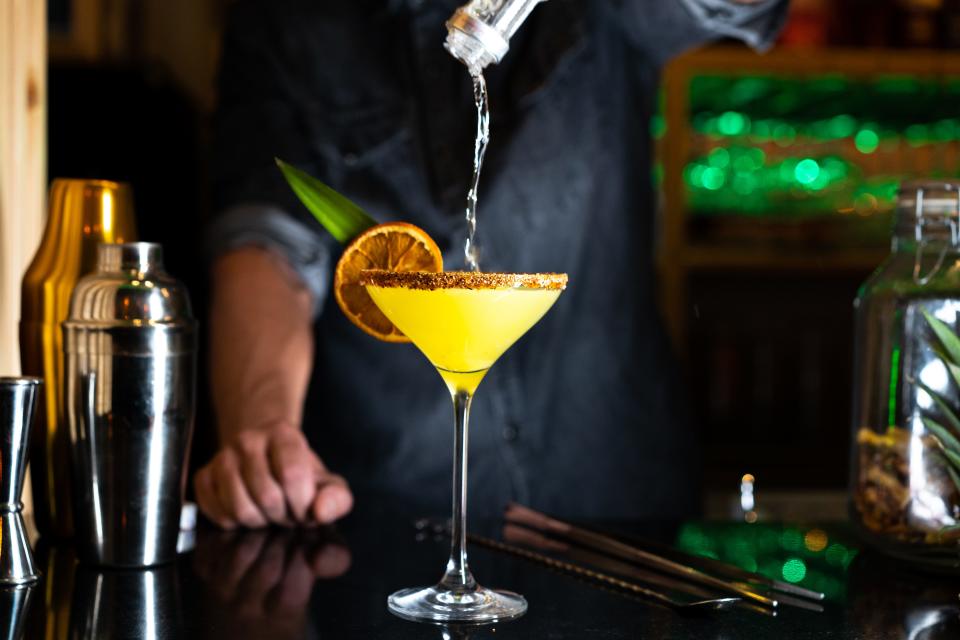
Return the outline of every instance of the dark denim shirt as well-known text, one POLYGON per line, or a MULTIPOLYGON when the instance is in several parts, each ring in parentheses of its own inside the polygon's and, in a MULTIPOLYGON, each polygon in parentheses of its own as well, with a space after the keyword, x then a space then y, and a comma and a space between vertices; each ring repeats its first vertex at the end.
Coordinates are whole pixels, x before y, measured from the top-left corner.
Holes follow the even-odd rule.
MULTIPOLYGON (((506 60, 488 71, 493 134, 480 187, 478 222, 481 267, 486 270, 568 272, 569 287, 546 317, 500 359, 478 390, 473 406, 470 437, 470 513, 491 514, 513 499, 562 515, 596 517, 671 517, 696 509, 699 459, 682 392, 657 311, 653 265, 655 207, 651 184, 649 126, 662 63, 680 51, 718 35, 736 36, 758 47, 768 43, 782 20, 784 5, 776 0, 743 6, 723 0, 552 0, 539 6, 514 38, 506 60)), ((450 500, 453 413, 442 379, 414 346, 379 343, 352 325, 327 295, 332 269, 341 249, 294 198, 272 162, 275 156, 304 168, 358 203, 379 221, 407 220, 427 230, 443 249, 446 268, 463 267, 464 209, 476 123, 468 74, 443 48, 444 22, 458 3, 441 0, 356 0, 340 2, 238 1, 231 12, 224 44, 213 175, 219 215, 209 231, 211 255, 244 245, 258 245, 283 253, 315 296, 316 355, 303 429, 328 466, 346 476, 360 500, 382 494, 425 510, 444 512, 450 500)))

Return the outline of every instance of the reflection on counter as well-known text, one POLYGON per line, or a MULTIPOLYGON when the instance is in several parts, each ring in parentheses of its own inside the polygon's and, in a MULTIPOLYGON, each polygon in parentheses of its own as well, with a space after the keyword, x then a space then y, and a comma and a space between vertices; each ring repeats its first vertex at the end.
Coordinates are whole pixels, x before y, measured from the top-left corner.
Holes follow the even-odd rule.
POLYGON ((134 637, 149 640, 184 637, 185 629, 177 572, 178 567, 175 564, 147 570, 101 570, 80 566, 77 571, 70 616, 70 638, 78 640, 119 640, 134 637))
POLYGON ((470 640, 476 636, 479 632, 485 628, 490 629, 490 625, 479 626, 467 625, 442 625, 440 627, 442 640, 470 640))
MULTIPOLYGON (((738 609, 707 619, 678 616, 675 612, 589 582, 571 578, 491 550, 475 548, 477 561, 496 576, 496 567, 531 591, 533 607, 528 615, 509 625, 423 628, 391 617, 384 606, 387 592, 427 556, 444 554, 447 543, 416 542, 407 521, 345 528, 344 538, 328 529, 301 531, 222 532, 199 528, 194 552, 180 555, 176 564, 145 571, 104 571, 78 566, 70 548, 37 549, 37 559, 44 578, 31 590, 3 591, 0 639, 67 640, 129 638, 191 638, 296 640, 315 637, 465 640, 586 636, 601 624, 611 638, 719 638, 801 638, 946 640, 960 637, 960 609, 956 582, 909 571, 859 547, 845 527, 687 522, 677 528, 676 546, 750 568, 802 585, 820 587, 829 594, 821 613, 783 606, 776 618, 738 609)), ((636 526, 623 529, 624 533, 665 541, 666 528, 636 526)))
POLYGON ((192 567, 203 586, 200 606, 213 627, 224 631, 228 637, 233 632, 243 637, 268 637, 275 640, 302 638, 308 627, 308 604, 315 581, 339 578, 351 567, 351 555, 346 545, 328 529, 309 529, 300 531, 277 530, 233 532, 199 531, 192 559, 192 567))
POLYGON ((47 640, 63 640, 68 637, 71 603, 73 596, 77 561, 75 551, 67 545, 52 546, 46 538, 40 538, 35 550, 36 561, 42 577, 37 589, 39 593, 35 599, 29 619, 27 638, 43 638, 47 640))
POLYGON ((849 590, 851 597, 848 602, 853 624, 861 631, 861 636, 865 638, 896 637, 911 640, 954 640, 960 637, 960 604, 958 600, 956 582, 910 571, 879 556, 865 553, 851 568, 849 590))
POLYGON ((5 587, 0 590, 0 619, 4 626, 0 627, 0 637, 9 640, 18 640, 23 637, 24 628, 31 601, 34 597, 35 585, 25 586, 5 587))
POLYGON ((0 620, 10 621, 0 630, 0 639, 107 640, 136 637, 146 639, 194 637, 198 619, 203 621, 202 629, 217 629, 218 635, 274 639, 301 638, 308 628, 308 603, 316 580, 338 578, 350 568, 351 556, 345 544, 325 528, 301 531, 228 532, 200 529, 191 552, 181 554, 176 563, 140 570, 99 569, 78 563, 75 550, 68 545, 50 546, 42 538, 37 547, 37 562, 44 576, 32 597, 30 589, 3 589, 3 611, 0 620))

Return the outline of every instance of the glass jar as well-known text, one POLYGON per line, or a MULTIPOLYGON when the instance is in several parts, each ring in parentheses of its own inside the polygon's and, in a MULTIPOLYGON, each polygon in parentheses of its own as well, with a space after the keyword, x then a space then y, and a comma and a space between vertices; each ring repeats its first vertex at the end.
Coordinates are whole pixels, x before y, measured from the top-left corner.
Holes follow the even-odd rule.
POLYGON ((891 254, 860 289, 856 302, 856 349, 854 373, 851 514, 867 541, 886 553, 932 568, 960 571, 960 340, 955 337, 960 326, 960 182, 916 182, 903 185, 899 193, 891 254))

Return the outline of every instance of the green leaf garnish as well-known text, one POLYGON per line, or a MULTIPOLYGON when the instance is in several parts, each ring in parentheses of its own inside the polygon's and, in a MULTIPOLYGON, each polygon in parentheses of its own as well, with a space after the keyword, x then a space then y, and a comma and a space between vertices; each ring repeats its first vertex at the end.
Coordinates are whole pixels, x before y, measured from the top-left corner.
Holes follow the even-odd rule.
POLYGON ((920 380, 916 380, 916 384, 930 396, 940 409, 944 416, 956 432, 960 435, 960 418, 957 417, 953 410, 941 396, 920 380))
POLYGON ((955 465, 957 469, 960 469, 960 454, 955 453, 947 449, 943 449, 942 451, 945 456, 955 465))
POLYGON ((931 347, 934 352, 946 366, 955 383, 960 387, 960 365, 951 362, 949 357, 941 347, 937 346, 933 346, 931 347))
POLYGON ((293 191, 304 205, 333 237, 342 244, 347 243, 364 231, 377 224, 375 220, 354 203, 322 182, 303 171, 275 157, 277 164, 293 191))
MULTIPOLYGON (((959 493, 960 491, 960 475, 950 464, 946 464, 945 466, 950 476, 959 493)), ((948 530, 953 528, 952 526, 948 530)), ((960 527, 958 524, 957 527, 960 527)))
POLYGON ((919 309, 928 323, 945 349, 949 358, 948 363, 960 364, 960 338, 943 322, 936 318, 925 309, 919 309))
POLYGON ((944 450, 949 449, 955 453, 960 455, 960 441, 941 425, 929 418, 923 417, 922 420, 925 426, 936 438, 941 446, 944 450))
MULTIPOLYGON (((936 335, 940 345, 929 345, 946 367, 955 384, 960 388, 960 337, 943 322, 936 318, 925 309, 921 308, 921 312, 926 321, 936 335)), ((929 417, 922 417, 922 421, 939 446, 943 465, 959 494, 960 492, 960 441, 950 429, 929 417)), ((918 379, 916 384, 925 391, 935 402, 943 415, 956 432, 960 435, 960 420, 945 399, 918 379)), ((958 527, 944 527, 939 533, 951 532, 958 527)))

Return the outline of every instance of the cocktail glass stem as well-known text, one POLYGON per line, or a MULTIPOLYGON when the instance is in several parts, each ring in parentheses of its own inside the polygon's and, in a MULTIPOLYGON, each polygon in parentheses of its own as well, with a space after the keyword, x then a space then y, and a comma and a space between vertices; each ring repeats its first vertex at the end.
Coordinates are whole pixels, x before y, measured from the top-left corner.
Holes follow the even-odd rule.
POLYGON ((476 590, 477 584, 468 566, 466 544, 466 522, 469 416, 472 399, 471 394, 465 391, 454 391, 452 395, 455 416, 454 439, 452 530, 451 553, 444 576, 440 584, 454 593, 470 592, 476 590))

